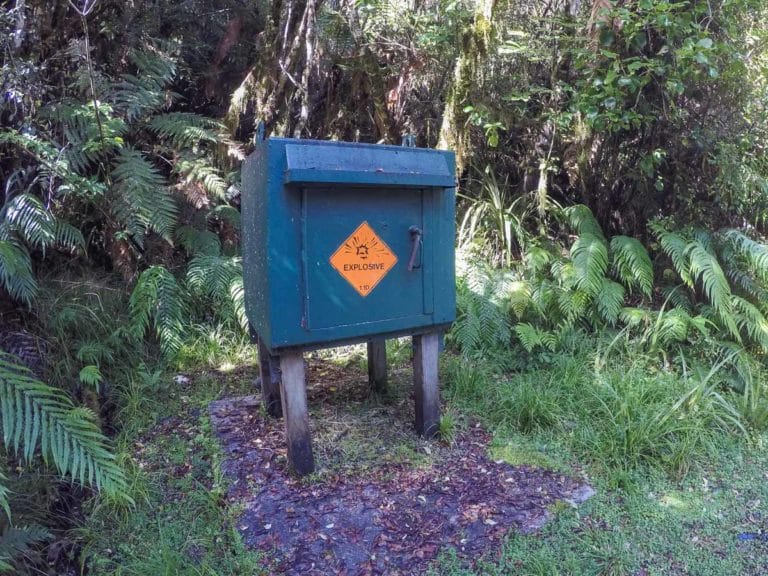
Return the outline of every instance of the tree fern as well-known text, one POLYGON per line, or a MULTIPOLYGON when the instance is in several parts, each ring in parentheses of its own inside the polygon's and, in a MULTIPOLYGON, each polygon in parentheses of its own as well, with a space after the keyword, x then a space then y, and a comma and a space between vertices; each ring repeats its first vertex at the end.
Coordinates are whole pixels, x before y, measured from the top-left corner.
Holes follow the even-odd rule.
POLYGON ((150 327, 154 328, 163 353, 168 356, 175 354, 181 347, 185 323, 186 307, 184 295, 181 288, 172 274, 164 266, 155 265, 142 272, 132 292, 129 303, 131 322, 130 331, 137 337, 142 337, 150 327))
POLYGON ((126 483, 123 473, 110 450, 106 439, 95 424, 95 414, 84 408, 75 408, 69 399, 61 390, 48 386, 37 379, 30 370, 16 362, 13 356, 0 351, 0 415, 2 419, 3 441, 7 450, 15 453, 25 461, 30 461, 38 449, 44 460, 53 464, 60 474, 114 495, 126 496, 126 483))
POLYGON ((619 279, 630 288, 634 286, 638 287, 645 296, 650 297, 653 286, 654 275, 652 262, 646 249, 637 239, 624 236, 616 236, 611 239, 610 244, 614 269, 619 279))

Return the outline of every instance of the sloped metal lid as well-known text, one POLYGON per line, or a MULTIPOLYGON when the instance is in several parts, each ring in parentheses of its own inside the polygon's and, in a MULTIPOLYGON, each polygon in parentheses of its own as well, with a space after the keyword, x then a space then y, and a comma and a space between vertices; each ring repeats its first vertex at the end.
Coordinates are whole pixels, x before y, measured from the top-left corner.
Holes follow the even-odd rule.
POLYGON ((285 145, 286 163, 284 183, 340 183, 363 185, 440 187, 455 187, 455 181, 452 166, 452 153, 436 150, 390 146, 352 145, 305 144, 285 145))

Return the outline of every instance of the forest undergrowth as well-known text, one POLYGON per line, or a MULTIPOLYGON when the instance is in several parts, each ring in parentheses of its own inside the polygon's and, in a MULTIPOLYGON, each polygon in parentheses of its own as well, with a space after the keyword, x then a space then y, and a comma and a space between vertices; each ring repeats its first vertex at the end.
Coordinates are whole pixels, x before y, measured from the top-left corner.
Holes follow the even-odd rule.
MULTIPOLYGON (((592 482, 599 494, 581 508, 558 507, 555 521, 534 537, 511 534, 501 550, 489 551, 488 563, 467 569, 446 549, 435 574, 759 574, 768 571, 765 539, 768 315, 768 99, 768 12, 762 0, 574 0, 493 2, 480 0, 375 1, 273 0, 267 3, 186 1, 24 0, 0 7, 0 181, 0 572, 24 574, 254 574, 265 559, 245 549, 233 525, 238 513, 221 502, 227 486, 205 408, 212 399, 249 392, 256 365, 244 310, 240 167, 261 122, 267 135, 394 144, 410 133, 419 146, 452 149, 457 159, 457 319, 445 340, 441 442, 449 443, 462 426, 478 419, 493 436, 494 458, 559 469, 592 482)), ((402 366, 410 355, 408 343, 392 340, 387 349, 392 364, 402 366)), ((416 464, 413 447, 406 442, 392 456, 416 464)))

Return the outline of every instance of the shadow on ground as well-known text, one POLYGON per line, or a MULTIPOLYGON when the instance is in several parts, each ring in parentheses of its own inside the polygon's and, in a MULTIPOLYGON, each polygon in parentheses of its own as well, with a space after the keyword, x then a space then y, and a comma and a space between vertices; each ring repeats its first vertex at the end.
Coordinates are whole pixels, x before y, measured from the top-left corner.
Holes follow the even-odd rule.
POLYGON ((369 397, 362 370, 354 365, 346 368, 314 358, 309 361, 308 392, 319 473, 311 478, 298 481, 285 472, 286 457, 282 422, 264 417, 258 396, 223 399, 210 405, 212 425, 224 449, 223 471, 231 482, 227 501, 245 509, 237 525, 247 545, 264 552, 273 562, 270 572, 300 575, 410 575, 423 573, 441 550, 454 549, 468 564, 496 550, 509 530, 529 532, 539 529, 551 516, 551 509, 558 500, 578 504, 594 493, 588 485, 558 473, 530 466, 512 466, 488 458, 489 435, 478 425, 471 423, 458 432, 451 446, 419 440, 412 431, 412 408, 407 391, 408 370, 393 373, 394 391, 388 399, 369 397))

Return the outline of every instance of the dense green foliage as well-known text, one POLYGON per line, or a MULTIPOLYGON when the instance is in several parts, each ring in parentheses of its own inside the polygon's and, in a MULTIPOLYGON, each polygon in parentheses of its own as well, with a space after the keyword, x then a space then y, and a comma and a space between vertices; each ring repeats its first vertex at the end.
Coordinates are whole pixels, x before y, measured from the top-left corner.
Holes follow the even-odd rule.
POLYGON ((0 12, 2 60, 0 119, 0 399, 5 463, 0 466, 0 570, 37 570, 45 541, 58 538, 70 527, 53 521, 55 504, 75 485, 101 490, 96 519, 145 496, 125 439, 137 437, 146 397, 162 393, 163 369, 229 361, 228 346, 247 342, 240 250, 239 167, 260 120, 271 135, 393 143, 412 132, 420 146, 449 146, 456 151, 459 170, 458 319, 448 338, 451 352, 473 360, 472 368, 453 367, 450 393, 464 409, 486 415, 489 425, 527 434, 572 429, 567 450, 615 479, 647 466, 682 475, 727 434, 754 440, 768 427, 768 389, 761 375, 768 346, 768 164, 764 147, 768 137, 768 10, 761 0, 417 1, 274 0, 270 2, 204 1, 28 0, 5 3, 0 12), (52 492, 33 514, 8 487, 21 484, 27 473, 52 492), (578 357, 584 370, 574 375, 573 347, 589 339, 602 343, 592 357, 578 357), (538 369, 513 384, 509 374, 538 369), (50 471, 67 480, 51 488, 50 471))

